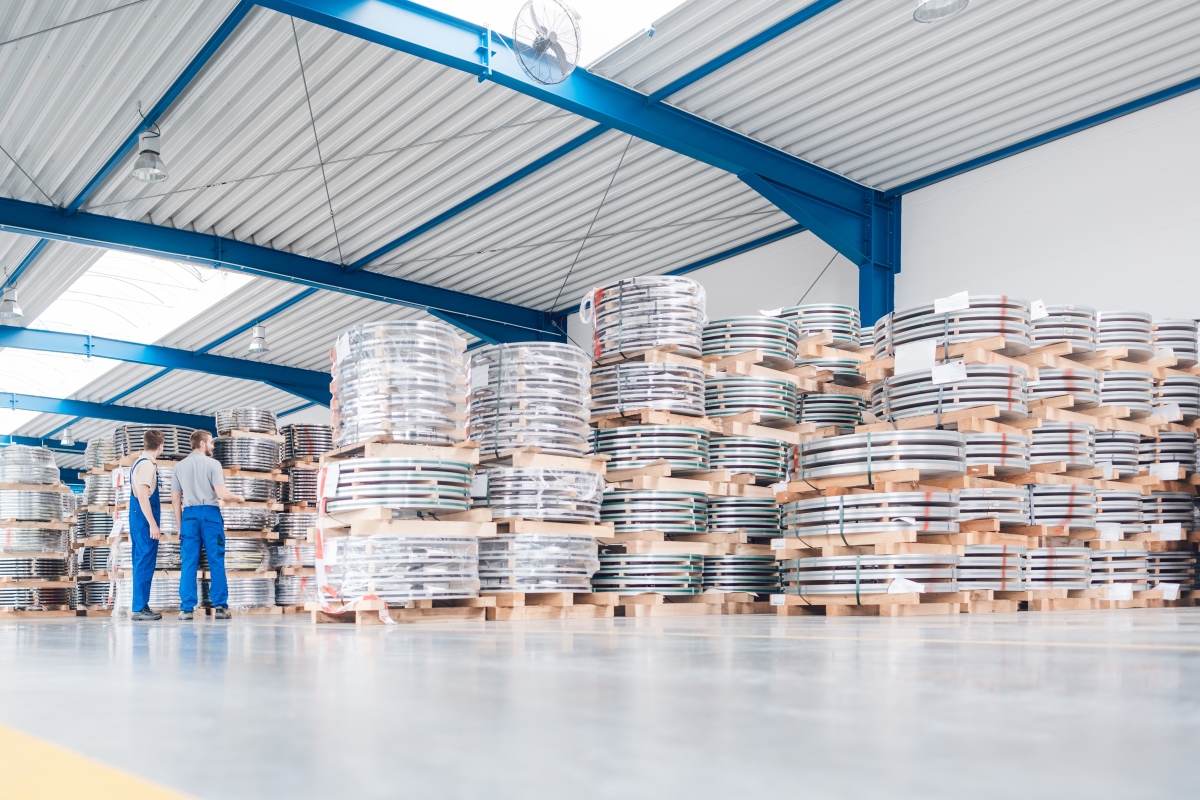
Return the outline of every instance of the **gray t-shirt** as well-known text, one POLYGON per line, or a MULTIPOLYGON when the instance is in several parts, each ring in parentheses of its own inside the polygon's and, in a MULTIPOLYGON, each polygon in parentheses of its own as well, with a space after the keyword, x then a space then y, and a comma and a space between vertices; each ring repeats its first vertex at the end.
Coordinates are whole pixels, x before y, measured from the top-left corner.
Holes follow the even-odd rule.
POLYGON ((175 466, 172 476, 172 492, 182 492, 182 507, 199 506, 219 506, 218 498, 213 487, 224 482, 221 464, 215 459, 205 455, 199 450, 195 450, 175 466))

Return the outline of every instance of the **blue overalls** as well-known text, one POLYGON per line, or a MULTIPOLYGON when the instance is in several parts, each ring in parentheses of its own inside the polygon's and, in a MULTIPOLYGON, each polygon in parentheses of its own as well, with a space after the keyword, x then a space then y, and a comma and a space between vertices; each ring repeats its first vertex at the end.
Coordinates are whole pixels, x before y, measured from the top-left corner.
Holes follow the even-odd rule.
MULTIPOLYGON (((133 577, 133 589, 132 612, 147 610, 153 576, 156 566, 159 541, 150 537, 150 525, 143 512, 140 503, 132 490, 132 476, 140 464, 150 459, 141 458, 134 465, 130 472, 131 480, 130 513, 130 536, 132 547, 133 577)), ((153 491, 149 498, 149 503, 156 525, 161 524, 161 510, 157 471, 156 471, 153 491)))
POLYGON ((228 607, 228 591, 224 564, 225 542, 223 519, 218 506, 197 505, 183 507, 180 527, 182 562, 179 592, 182 611, 192 611, 198 602, 197 591, 197 573, 202 542, 206 554, 210 576, 210 601, 214 607, 228 607))

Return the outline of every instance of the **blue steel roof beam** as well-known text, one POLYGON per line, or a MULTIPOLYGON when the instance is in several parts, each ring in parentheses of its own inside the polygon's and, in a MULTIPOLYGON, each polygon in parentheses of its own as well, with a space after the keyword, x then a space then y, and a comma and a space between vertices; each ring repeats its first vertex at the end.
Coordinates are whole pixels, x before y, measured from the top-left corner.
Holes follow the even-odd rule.
POLYGON ((33 412, 154 425, 178 425, 215 431, 214 418, 210 416, 171 412, 130 406, 112 405, 76 400, 12 393, 0 393, 0 407, 33 412))
POLYGON ((68 217, 50 206, 0 197, 0 230, 200 263, 365 298, 423 309, 484 340, 512 342, 536 340, 560 340, 561 334, 553 327, 546 312, 370 271, 345 272, 338 264, 212 235, 83 212, 68 217))
POLYGON ((0 444, 16 444, 34 447, 44 447, 56 452, 75 454, 83 454, 86 450, 86 443, 78 442, 72 445, 65 445, 61 441, 52 439, 48 437, 30 437, 10 435, 0 435, 0 444))
POLYGON ((14 286, 16 282, 27 269, 29 268, 49 242, 47 239, 39 239, 18 265, 5 279, 0 289, 8 289, 14 286))

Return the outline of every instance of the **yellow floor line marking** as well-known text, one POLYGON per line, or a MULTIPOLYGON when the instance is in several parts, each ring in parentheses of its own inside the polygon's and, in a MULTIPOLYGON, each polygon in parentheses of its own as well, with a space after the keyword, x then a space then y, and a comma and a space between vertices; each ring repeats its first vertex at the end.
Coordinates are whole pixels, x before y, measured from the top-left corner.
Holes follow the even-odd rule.
POLYGON ((187 796, 116 769, 57 745, 0 724, 0 798, 22 800, 28 798, 87 797, 91 800, 187 800, 187 796))

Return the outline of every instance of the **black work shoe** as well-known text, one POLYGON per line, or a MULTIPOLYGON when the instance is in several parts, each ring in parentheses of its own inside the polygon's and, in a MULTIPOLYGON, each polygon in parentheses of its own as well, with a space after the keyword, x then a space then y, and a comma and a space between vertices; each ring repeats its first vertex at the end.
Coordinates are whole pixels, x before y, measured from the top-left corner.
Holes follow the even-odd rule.
POLYGON ((189 610, 181 610, 178 619, 182 621, 187 621, 193 619, 193 612, 189 610))
POLYGON ((226 620, 231 619, 232 615, 227 607, 215 607, 213 615, 215 619, 226 620))
POLYGON ((134 621, 154 621, 161 620, 162 615, 147 608, 131 613, 131 619, 134 621))

